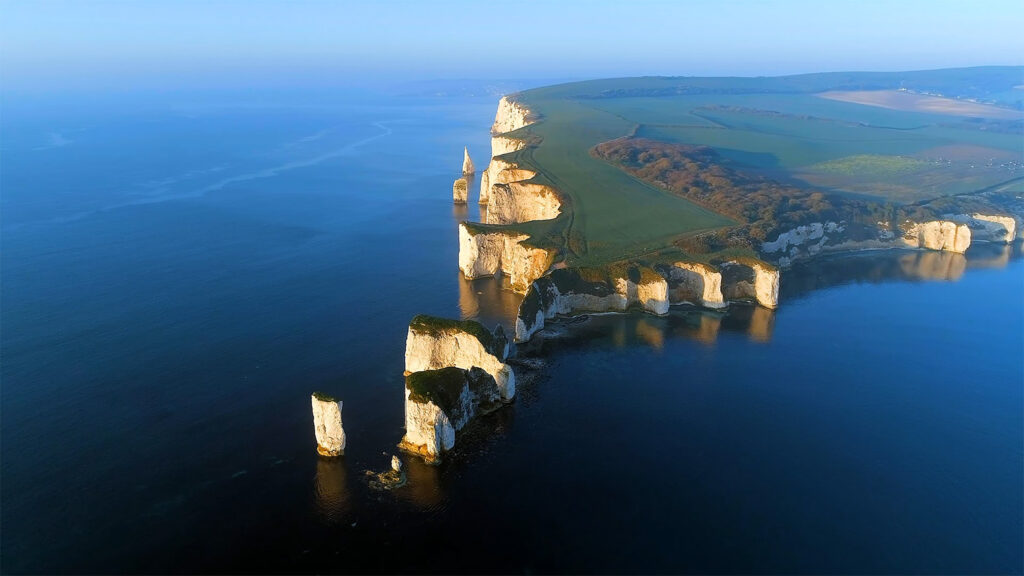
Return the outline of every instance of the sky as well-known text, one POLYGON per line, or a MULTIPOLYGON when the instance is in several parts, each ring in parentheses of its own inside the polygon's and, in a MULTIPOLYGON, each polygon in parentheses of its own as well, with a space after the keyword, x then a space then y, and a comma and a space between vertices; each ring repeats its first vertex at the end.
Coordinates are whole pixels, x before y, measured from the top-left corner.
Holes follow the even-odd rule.
POLYGON ((383 2, 323 1, 148 0, 122 1, 0 0, 0 88, 175 82, 217 83, 308 78, 506 79, 583 78, 636 75, 769 75, 838 70, 904 70, 996 64, 1024 64, 1024 1, 816 0, 616 1, 481 2, 433 0, 383 2))

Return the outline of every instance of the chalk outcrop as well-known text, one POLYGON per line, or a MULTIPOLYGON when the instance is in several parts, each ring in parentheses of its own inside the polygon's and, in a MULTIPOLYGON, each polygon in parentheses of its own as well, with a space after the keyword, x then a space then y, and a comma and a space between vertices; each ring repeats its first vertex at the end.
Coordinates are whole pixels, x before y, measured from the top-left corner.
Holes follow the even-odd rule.
POLYGON ((763 257, 785 268, 800 260, 806 260, 818 255, 841 252, 903 248, 911 248, 962 253, 967 250, 973 239, 1000 242, 1010 242, 1017 230, 1016 222, 1012 217, 977 214, 946 215, 945 220, 918 221, 906 220, 898 229, 889 222, 881 221, 874 224, 838 222, 831 221, 805 224, 780 233, 775 239, 761 243, 760 250, 763 257))
POLYGON ((481 368, 493 377, 502 400, 511 401, 515 394, 515 376, 510 366, 505 363, 509 350, 509 343, 502 330, 491 332, 475 321, 458 321, 422 315, 418 315, 411 321, 408 331, 405 358, 406 371, 410 373, 452 367, 462 368, 468 370, 474 367, 481 368))
POLYGON ((1014 241, 1018 233, 1017 221, 1011 216, 992 214, 972 213, 974 214, 962 214, 949 216, 951 220, 965 224, 971 229, 971 242, 978 241, 1009 244, 1014 241))
POLYGON ((501 157, 524 148, 527 144, 523 140, 503 134, 527 126, 530 122, 528 108, 511 100, 507 97, 501 97, 491 130, 491 158, 481 177, 479 203, 483 205, 489 204, 492 193, 492 187, 496 184, 505 184, 530 179, 536 174, 531 171, 522 169, 509 159, 501 157))
POLYGON ((775 309, 778 305, 779 271, 765 262, 747 258, 723 263, 719 269, 706 263, 680 262, 658 265, 653 268, 638 264, 618 265, 605 269, 575 268, 557 268, 532 283, 521 304, 517 315, 515 339, 519 342, 526 341, 545 326, 545 321, 559 315, 570 315, 589 312, 622 312, 632 307, 654 314, 667 314, 670 305, 687 302, 714 309, 725 307, 728 300, 752 300, 764 308, 775 309))
POLYGON ((579 268, 565 268, 557 269, 534 282, 520 306, 516 324, 515 341, 526 341, 535 333, 544 327, 545 320, 561 315, 567 315, 586 312, 622 312, 633 306, 657 315, 667 314, 669 306, 668 282, 654 270, 645 266, 630 265, 610 270, 579 268))
POLYGON ((491 131, 493 135, 503 134, 523 127, 529 124, 529 118, 530 112, 525 106, 508 98, 507 96, 503 96, 499 101, 495 119, 492 125, 491 131))
POLYGON ((463 204, 467 203, 468 193, 468 182, 466 177, 462 177, 455 180, 453 186, 453 200, 455 204, 463 204))
POLYGON ((464 148, 464 158, 463 162, 462 173, 464 176, 474 174, 475 172, 475 167, 470 156, 468 152, 468 148, 464 148))
POLYGON ((510 366, 505 363, 509 353, 509 341, 501 327, 491 332, 475 321, 459 321, 421 315, 414 318, 410 324, 407 339, 405 361, 407 374, 405 411, 406 433, 400 445, 402 449, 419 455, 428 461, 435 461, 454 446, 457 432, 474 417, 495 410, 515 397, 515 376, 510 366))
POLYGON ((936 220, 924 222, 906 222, 903 227, 903 241, 905 245, 910 247, 959 253, 964 253, 971 244, 971 229, 965 224, 944 220, 936 220))
POLYGON ((548 220, 556 217, 560 214, 561 203, 558 196, 552 188, 542 185, 519 182, 493 184, 490 191, 488 209, 486 215, 486 222, 490 224, 511 224, 539 220, 548 220))
POLYGON ((670 265, 657 266, 656 270, 667 280, 669 300, 671 304, 676 304, 688 302, 709 308, 722 308, 726 306, 721 287, 722 275, 716 268, 708 264, 693 262, 676 262, 670 265))
POLYGON ((447 367, 442 369, 413 372, 406 377, 405 402, 405 424, 406 432, 399 446, 403 450, 420 456, 429 462, 435 462, 455 445, 456 433, 475 417, 502 406, 501 395, 493 377, 481 368, 464 369, 455 367, 447 367))
POLYGON ((545 273, 554 261, 555 251, 528 246, 524 242, 530 238, 526 235, 499 231, 479 231, 471 228, 465 222, 459 226, 459 266, 466 278, 471 279, 496 275, 500 272, 509 275, 512 289, 520 293, 525 292, 531 283, 545 273))
POLYGON ((487 205, 489 200, 490 180, 490 166, 488 169, 483 172, 481 176, 480 189, 478 203, 481 205, 487 205))
POLYGON ((346 444, 346 438, 342 423, 342 410, 343 402, 321 393, 314 393, 311 398, 314 427, 318 453, 323 456, 332 457, 343 455, 346 444))
POLYGON ((526 146, 526 142, 520 139, 501 135, 492 135, 491 142, 491 154, 492 158, 497 157, 524 149, 526 146))
POLYGON ((720 268, 722 272, 722 290, 724 298, 730 300, 754 300, 759 305, 769 309, 775 309, 778 305, 779 283, 779 271, 763 262, 750 259, 728 261, 722 264, 720 268))

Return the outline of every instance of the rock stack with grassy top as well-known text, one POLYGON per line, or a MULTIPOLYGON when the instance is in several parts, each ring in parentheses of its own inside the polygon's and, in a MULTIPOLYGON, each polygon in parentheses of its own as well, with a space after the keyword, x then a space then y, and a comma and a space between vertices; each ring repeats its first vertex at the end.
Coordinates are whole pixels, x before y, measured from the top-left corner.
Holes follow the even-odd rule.
POLYGON ((342 412, 343 402, 320 392, 314 392, 311 399, 314 427, 318 453, 323 456, 330 457, 335 457, 343 455, 346 444, 346 438, 342 423, 342 412))
POLYGON ((475 416, 493 411, 513 399, 515 394, 515 378, 512 369, 504 362, 509 353, 509 342, 500 326, 493 333, 476 321, 460 321, 421 315, 415 317, 410 324, 406 352, 406 398, 405 409, 406 433, 400 445, 403 450, 421 456, 429 462, 438 461, 442 454, 454 446, 456 433, 475 416))

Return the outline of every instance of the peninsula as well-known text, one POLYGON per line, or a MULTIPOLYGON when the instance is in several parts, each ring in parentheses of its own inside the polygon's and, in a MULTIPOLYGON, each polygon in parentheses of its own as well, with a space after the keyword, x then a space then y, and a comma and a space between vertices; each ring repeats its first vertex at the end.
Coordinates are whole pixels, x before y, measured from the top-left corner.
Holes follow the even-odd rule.
POLYGON ((582 82, 528 90, 501 98, 491 129, 492 156, 480 179, 479 203, 487 205, 481 222, 462 222, 459 231, 459 267, 467 278, 506 274, 512 290, 524 294, 515 332, 516 341, 526 341, 554 315, 636 309, 663 315, 670 305, 685 303, 717 309, 739 300, 770 308, 777 307, 780 270, 823 254, 858 250, 911 249, 963 252, 975 241, 1009 243, 1020 238, 1024 203, 1024 161, 1019 153, 1024 121, 1019 102, 1007 101, 1023 70, 1017 67, 897 73, 836 73, 773 78, 630 78, 582 82), (951 94, 952 86, 970 86, 951 94))

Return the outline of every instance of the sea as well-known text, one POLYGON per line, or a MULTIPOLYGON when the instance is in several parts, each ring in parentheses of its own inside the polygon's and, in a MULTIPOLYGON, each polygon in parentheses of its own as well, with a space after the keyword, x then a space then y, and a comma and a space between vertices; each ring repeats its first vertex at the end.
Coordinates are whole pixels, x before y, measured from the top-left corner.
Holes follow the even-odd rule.
POLYGON ((1024 568, 1024 264, 1020 247, 976 246, 966 255, 891 251, 825 259, 784 273, 778 311, 739 305, 722 314, 679 305, 665 318, 636 313, 558 321, 514 358, 519 386, 516 403, 470 424, 445 462, 434 467, 402 454, 409 482, 392 492, 371 489, 368 475, 387 470, 403 433, 404 346, 408 321, 418 313, 476 319, 511 330, 519 299, 497 279, 465 280, 457 268, 457 223, 480 218, 477 205, 452 206, 452 189, 466 146, 478 166, 485 166, 498 91, 333 90, 175 91, 3 99, 0 129, 0 568, 4 573, 415 572, 474 573, 1020 573, 1024 568), (348 448, 339 460, 317 456, 309 399, 316 390, 341 398, 348 448))

